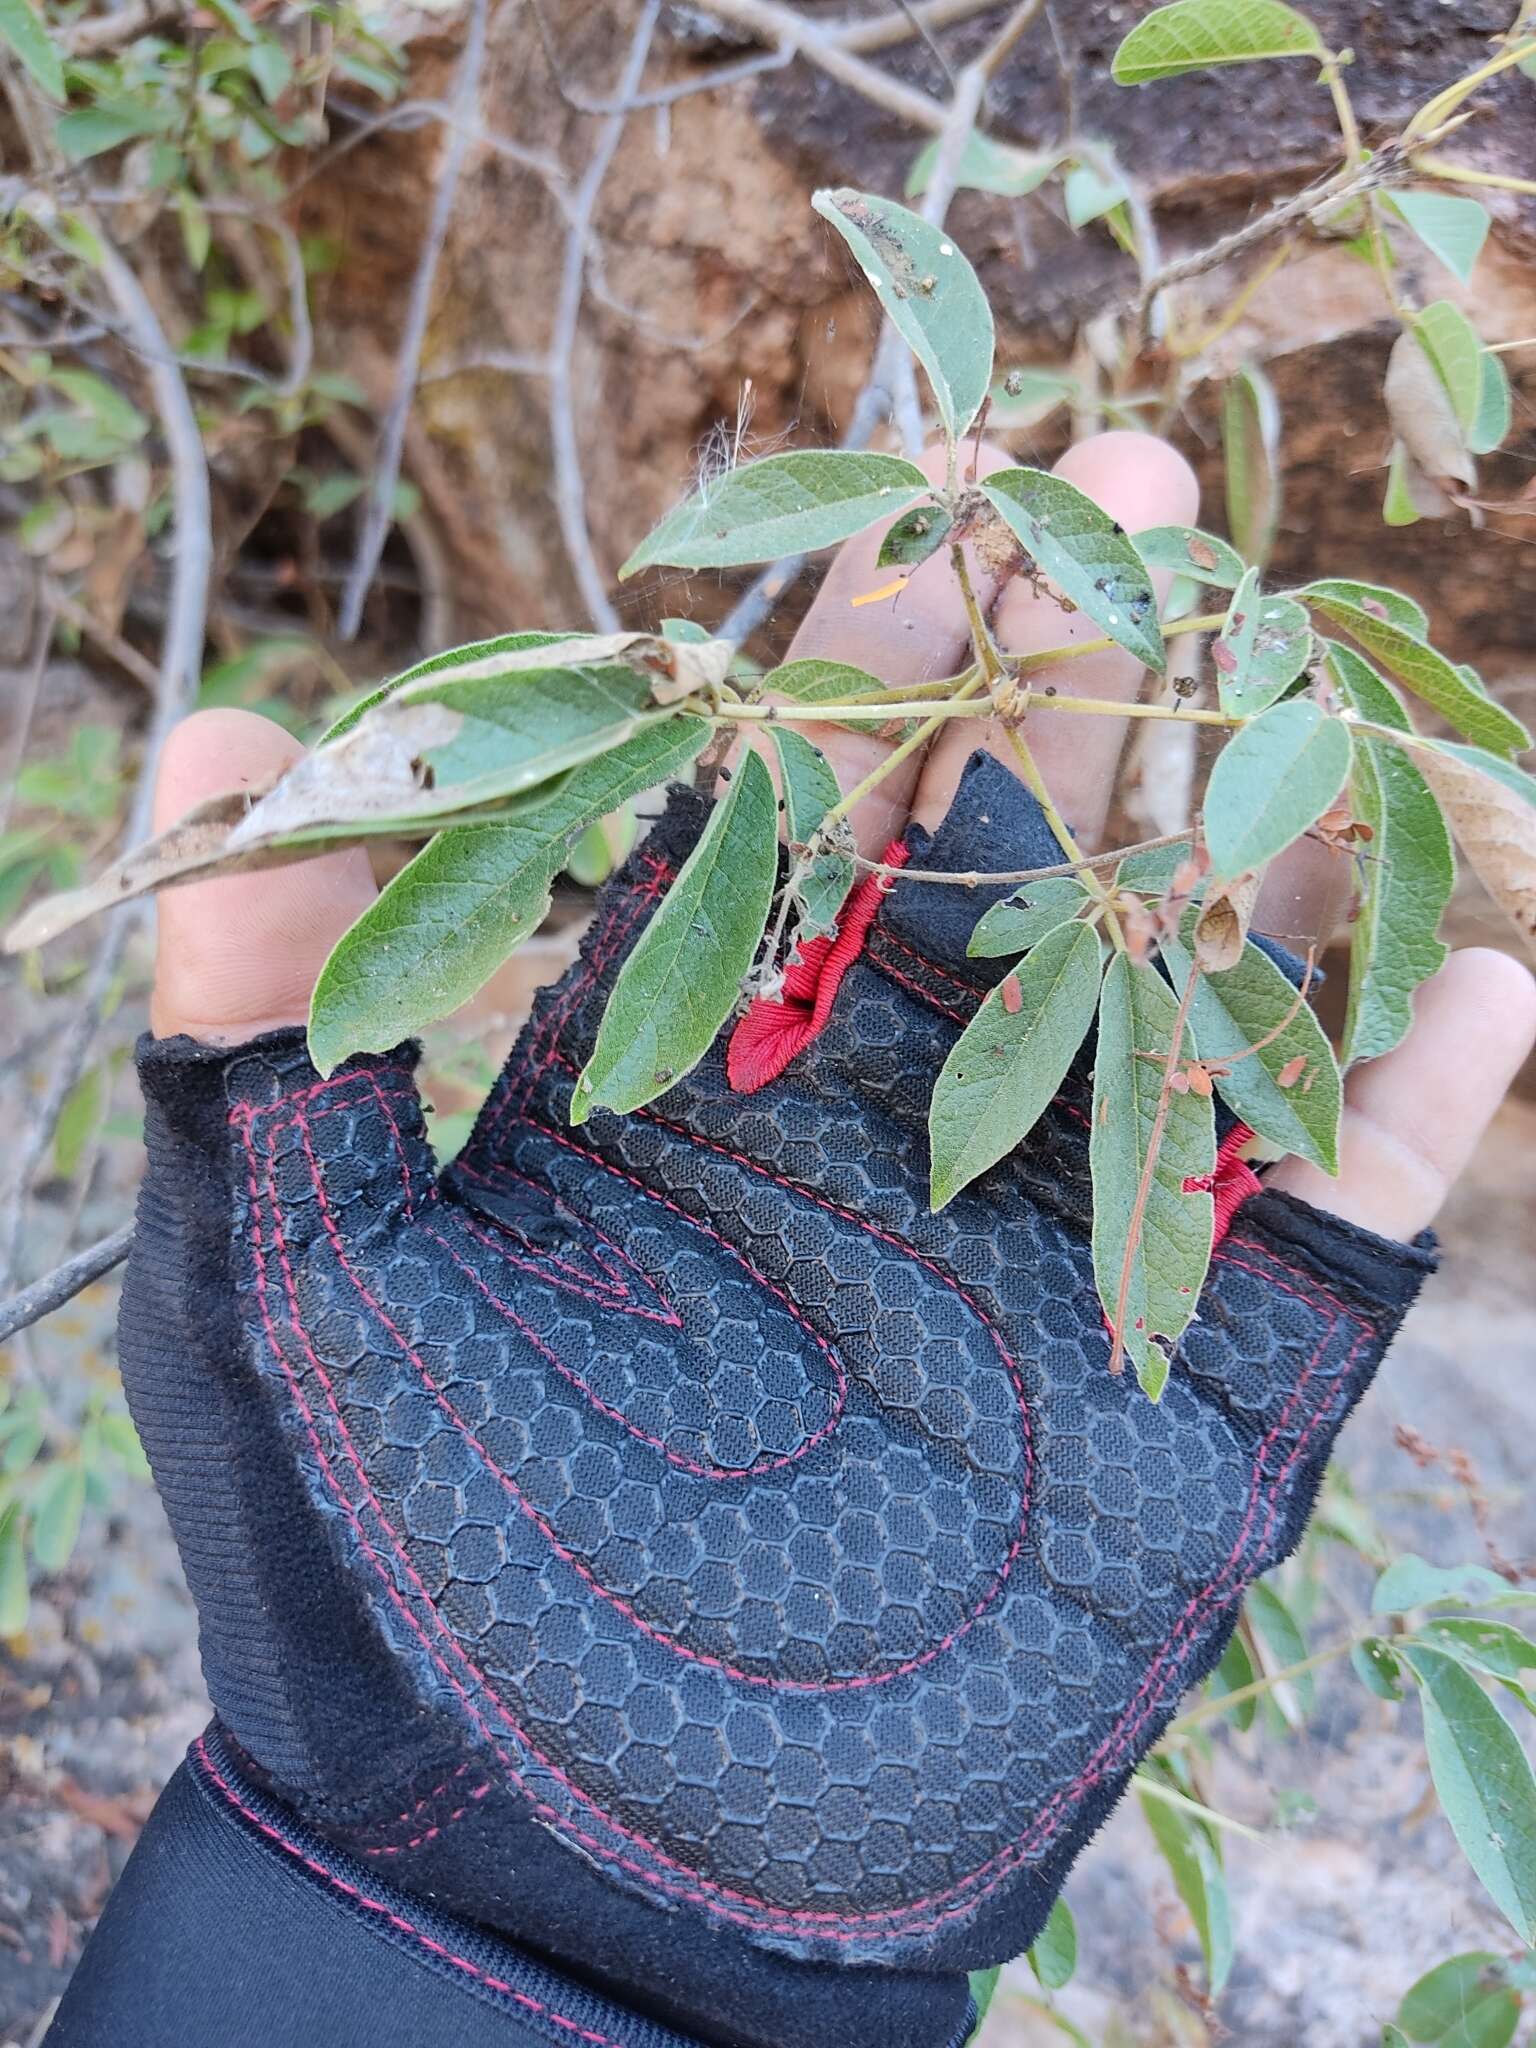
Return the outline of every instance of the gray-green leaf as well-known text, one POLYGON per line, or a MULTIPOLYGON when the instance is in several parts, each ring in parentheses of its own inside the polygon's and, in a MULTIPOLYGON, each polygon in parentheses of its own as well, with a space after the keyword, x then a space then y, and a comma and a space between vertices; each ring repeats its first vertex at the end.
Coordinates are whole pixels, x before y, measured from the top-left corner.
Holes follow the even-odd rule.
MULTIPOLYGON (((1116 1316, 1134 1205, 1150 1147, 1178 1005, 1161 974, 1121 953, 1108 968, 1100 1006, 1090 1150, 1093 1197, 1093 1257, 1100 1300, 1112 1325, 1116 1316)), ((1213 1103, 1192 1092, 1171 1095, 1138 1241, 1131 1255, 1123 1340, 1144 1386, 1161 1392, 1169 1363, 1154 1338, 1171 1348, 1192 1318, 1205 1279, 1212 1245, 1213 1209, 1209 1195, 1184 1192, 1185 1180, 1209 1178, 1215 1167, 1213 1103)), ((1195 1036, 1186 1030, 1180 1057, 1195 1056, 1195 1036)))
POLYGON ((1224 393, 1222 425, 1228 527, 1235 546, 1245 561, 1262 567, 1269 556, 1278 522, 1281 498, 1279 455, 1280 414, 1273 389, 1264 372, 1251 364, 1234 373, 1224 393))
POLYGON ((1090 899, 1082 884, 1073 877, 1049 877, 1023 885, 1015 894, 992 906, 975 924, 967 951, 973 957, 1020 956, 1058 927, 1078 915, 1090 899))
POLYGON ((1480 1617, 1448 1616, 1427 1619, 1419 1633, 1425 1642, 1469 1668, 1497 1678, 1536 1712, 1536 1701, 1528 1674, 1536 1671, 1536 1642, 1508 1623, 1480 1617))
POLYGON ((916 567, 931 556, 943 544, 953 525, 952 515, 937 504, 919 504, 900 516, 886 533, 877 556, 877 567, 916 567))
POLYGON ((1102 971, 1102 943, 1094 928, 1074 923, 1048 934, 998 987, 990 991, 950 1053, 934 1087, 929 1120, 932 1207, 937 1210, 1020 1143, 1054 1097, 1092 1023, 1102 971))
MULTIPOLYGON (((1057 166, 1060 159, 1052 154, 1034 154, 994 140, 973 130, 963 146, 955 180, 957 189, 970 189, 1010 197, 1022 197, 1035 190, 1057 166)), ((905 184, 906 197, 917 198, 926 193, 939 157, 941 139, 936 137, 925 146, 914 161, 905 184)))
POLYGON ((1453 664, 1409 629, 1330 592, 1324 596, 1308 596, 1308 601, 1386 667, 1407 689, 1440 712, 1458 733, 1507 757, 1531 745, 1531 737, 1521 722, 1491 698, 1473 670, 1453 664))
POLYGON ((1470 1563, 1451 1567, 1438 1567, 1411 1553, 1394 1561, 1377 1580, 1372 1599, 1372 1614, 1392 1614, 1449 1601, 1464 1605, 1488 1606, 1536 1602, 1536 1593, 1514 1586, 1484 1565, 1470 1563))
MULTIPOLYGON (((1189 1018, 1203 1061, 1233 1061, 1228 1071, 1215 1075, 1217 1090, 1239 1118, 1263 1138, 1336 1174, 1343 1087, 1332 1049, 1310 1005, 1303 1002, 1277 1037, 1268 1036, 1295 1003, 1295 991, 1283 971, 1249 939, 1236 967, 1199 977, 1191 1002, 1189 1018)), ((1197 913, 1187 913, 1179 938, 1165 938, 1160 947, 1177 992, 1183 991, 1193 967, 1193 931, 1197 913)))
POLYGON ((1273 704, 1303 671, 1312 650, 1311 626, 1305 608, 1292 597, 1262 595, 1258 570, 1250 567, 1234 592, 1222 632, 1213 645, 1221 709, 1235 716, 1251 716, 1273 704))
POLYGON ((762 757, 749 749, 680 874, 621 969, 603 1016, 594 1050, 576 1085, 570 1110, 572 1123, 583 1123, 596 1106, 627 1114, 662 1093, 702 1060, 733 1008, 764 932, 778 870, 777 803, 771 778, 762 757))
POLYGON ((1107 635, 1160 674, 1166 659, 1151 579, 1132 539, 1093 500, 1064 479, 1036 469, 1019 468, 993 472, 980 488, 1051 582, 1107 635))
POLYGON ((1436 1790, 1452 1831, 1488 1893, 1524 1942, 1536 1945, 1536 1777, 1517 1737, 1478 1683, 1456 1663, 1424 1647, 1405 1644, 1402 1657, 1419 1680, 1426 1749, 1436 1790))
POLYGON ((1231 878, 1257 869, 1306 832, 1333 803, 1349 771, 1351 751, 1349 728, 1308 697, 1281 703, 1238 730, 1219 755, 1210 775, 1204 806, 1205 832, 1214 874, 1231 878))
POLYGON ((642 542, 619 571, 621 581, 653 563, 692 568, 738 566, 837 545, 877 520, 901 511, 932 487, 916 466, 895 455, 837 450, 780 453, 740 466, 701 486, 642 542))
MULTIPOLYGON (((1450 835, 1440 808, 1423 777, 1403 748, 1357 733, 1351 768, 1351 810, 1372 832, 1361 863, 1360 908, 1351 930, 1349 995, 1343 1043, 1344 1062, 1378 1057, 1399 1044, 1411 1025, 1413 991, 1442 965, 1448 950, 1435 934, 1454 885, 1455 867, 1450 835)), ((1362 718, 1404 731, 1411 728, 1392 688, 1353 650, 1330 642, 1327 661, 1339 698, 1362 718)))
POLYGON ((1473 453, 1488 453, 1498 448, 1509 434, 1512 416, 1512 401, 1510 381, 1501 356, 1485 348, 1481 356, 1478 406, 1467 432, 1467 443, 1473 453))
MULTIPOLYGON (((836 776, 823 752, 799 732, 777 724, 771 730, 780 766, 787 834, 790 844, 807 844, 841 796, 836 776)), ((854 883, 854 864, 850 854, 824 853, 796 867, 791 884, 800 906, 799 938, 808 939, 834 932, 839 914, 854 883)))
POLYGON ((1173 570, 1196 581, 1231 589, 1242 580, 1244 563, 1235 550, 1218 537, 1193 528, 1173 525, 1142 530, 1134 538, 1135 549, 1149 569, 1173 570))
POLYGON ((985 398, 992 373, 994 337, 991 309, 974 272, 949 235, 893 201, 847 189, 817 191, 811 203, 846 240, 884 310, 926 371, 944 429, 953 440, 965 434, 985 398))
POLYGON ((1386 195, 1385 203, 1407 224, 1430 251, 1464 283, 1468 282, 1489 230, 1491 218, 1486 207, 1478 201, 1433 190, 1399 192, 1386 195))
POLYGON ((427 675, 462 667, 477 667, 489 658, 505 655, 517 655, 583 636, 575 633, 528 631, 500 636, 451 648, 421 661, 378 686, 338 716, 316 744, 322 747, 352 729, 366 713, 401 689, 427 675))
POLYGON ((594 820, 684 769, 710 736, 703 720, 677 717, 639 732, 623 746, 573 771, 544 801, 532 804, 508 824, 453 828, 441 832, 396 876, 338 942, 321 973, 312 998, 308 1037, 310 1057, 322 1075, 356 1051, 385 1051, 467 1001, 543 920, 551 890, 574 836, 594 820))
POLYGON ((1174 4, 1158 8, 1135 26, 1121 43, 1113 61, 1113 77, 1121 85, 1137 85, 1223 65, 1299 55, 1321 57, 1325 52, 1316 28, 1302 15, 1279 0, 1174 0, 1174 4))
POLYGON ((1412 331, 1440 375, 1463 431, 1469 432, 1475 422, 1481 395, 1481 360, 1484 348, 1475 328, 1452 302, 1443 299, 1426 307, 1412 319, 1412 331))
POLYGON ((1429 616, 1413 598, 1388 586, 1380 586, 1355 579, 1325 578, 1316 580, 1292 594, 1304 602, 1315 602, 1320 608, 1325 602, 1336 601, 1385 618, 1413 638, 1428 639, 1429 616))

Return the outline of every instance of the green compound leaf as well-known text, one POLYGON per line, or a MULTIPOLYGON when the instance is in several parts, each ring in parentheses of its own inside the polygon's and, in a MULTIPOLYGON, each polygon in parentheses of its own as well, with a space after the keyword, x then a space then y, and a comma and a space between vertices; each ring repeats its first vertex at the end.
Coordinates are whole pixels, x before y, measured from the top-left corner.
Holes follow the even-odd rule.
POLYGON ((0 41, 8 45, 37 84, 54 101, 63 101, 66 91, 61 57, 38 14, 27 0, 0 0, 0 41))
POLYGON ((886 454, 830 450, 789 452, 740 466, 707 483, 668 516, 634 552, 619 571, 621 581, 654 564, 693 568, 738 566, 837 545, 879 519, 898 512, 932 488, 920 470, 902 458, 886 454))
MULTIPOLYGON (((1351 930, 1349 995, 1342 1052, 1345 1063, 1380 1056, 1399 1044, 1411 1026, 1413 992, 1444 963, 1448 949, 1435 934, 1454 885, 1455 866, 1450 835, 1438 802, 1405 749, 1357 733, 1351 768, 1351 811, 1372 833, 1360 865, 1359 910, 1351 930)), ((1354 650, 1329 642, 1326 658, 1339 699, 1364 719, 1400 730, 1410 730, 1406 714, 1391 687, 1354 650)))
POLYGON ((1419 1681, 1425 1741, 1433 1780, 1451 1830, 1492 1899, 1526 1945, 1536 1944, 1536 1778, 1519 1740, 1475 1679, 1456 1663, 1424 1647, 1404 1645, 1402 1657, 1419 1681))
POLYGON ((594 1050, 575 1087, 570 1121, 582 1124, 596 1106, 627 1114, 661 1094, 702 1059, 733 1009, 764 932, 778 872, 777 801, 768 770, 760 754, 749 749, 688 860, 622 968, 603 1015, 594 1050))
POLYGON ((1237 371, 1227 385, 1223 401, 1222 427, 1227 518, 1234 545, 1245 561, 1263 567, 1272 547, 1279 517, 1281 494, 1279 454, 1280 417, 1277 399, 1266 375, 1253 365, 1237 371))
POLYGON ((1509 378, 1501 356, 1485 348, 1481 357, 1478 407, 1467 433, 1468 448, 1475 454, 1488 453, 1498 448, 1508 436, 1512 419, 1512 398, 1509 378))
POLYGON ((1156 600, 1148 571, 1131 538, 1096 503, 1064 479, 1036 469, 1018 468, 995 472, 979 487, 1050 581, 1107 635, 1159 674, 1166 666, 1166 652, 1159 629, 1156 600))
POLYGON ((1065 1900, 1059 1896, 1053 1905, 1045 1926, 1027 1954, 1030 1967, 1038 1982, 1048 1990, 1059 1990, 1070 1981, 1076 1970, 1078 1951, 1077 1931, 1073 1915, 1065 1900))
POLYGON ((1223 1991, 1235 1955, 1227 1887, 1218 1846, 1211 1832, 1200 1820, 1144 1792, 1138 1794, 1148 1826, 1169 1868, 1176 1889, 1194 1923, 1204 1958, 1210 1995, 1215 1998, 1223 1991))
POLYGON ((1304 602, 1314 603, 1320 608, 1327 602, 1336 601, 1385 619, 1413 638, 1428 639, 1429 619, 1422 606, 1409 596, 1392 588, 1352 579, 1325 578, 1316 580, 1291 594, 1304 602))
MULTIPOLYGON (((1286 974, 1250 939, 1235 967, 1199 977, 1188 1013, 1202 1061, 1233 1061, 1228 1073, 1215 1076, 1215 1087, 1234 1112, 1260 1136, 1332 1173, 1337 1173, 1342 1084, 1332 1048, 1310 1005, 1304 1002, 1277 1037, 1260 1046, 1295 1003, 1295 992, 1286 974)), ((1198 912, 1187 913, 1178 939, 1163 939, 1160 948, 1177 992, 1182 994, 1193 965, 1193 934, 1198 912)))
POLYGON ((1316 702, 1303 698, 1279 704, 1238 730, 1217 758, 1207 786, 1204 810, 1206 837, 1214 875, 1230 879, 1257 869, 1306 832, 1331 805, 1348 775, 1351 755, 1350 730, 1340 719, 1328 716, 1316 702))
POLYGON ((1302 673, 1312 650, 1312 633, 1306 609, 1292 597, 1266 596, 1260 590, 1258 568, 1249 568, 1234 593, 1225 624, 1212 649, 1221 708, 1232 715, 1250 716, 1269 708, 1302 673))
POLYGON ((1451 1957, 1422 1975, 1403 1997, 1397 2015, 1401 2039, 1442 2048, 1470 2048, 1466 2035, 1456 2040, 1458 2030, 1499 1986, 1501 1959, 1491 1952, 1475 1951, 1451 1957))
POLYGON ((1435 191, 1405 191, 1386 195, 1385 203, 1464 284, 1469 281, 1491 225, 1491 215, 1479 201, 1435 191))
POLYGON ((1143 530, 1134 537, 1135 549, 1148 569, 1165 569, 1177 572, 1196 581, 1230 589, 1240 584, 1245 569, 1241 556, 1222 539, 1197 529, 1174 525, 1143 530))
POLYGON ((877 556, 877 567, 916 567, 933 555, 944 542, 953 526, 952 514, 934 504, 916 506, 896 520, 885 536, 877 556))
MULTIPOLYGON (((836 776, 823 752, 799 732, 776 725, 771 730, 781 772, 787 836, 791 845, 808 843, 841 795, 836 776)), ((792 885, 801 910, 799 937, 804 940, 832 933, 855 878, 853 857, 842 853, 824 853, 796 871, 792 885)))
POLYGON ((1121 85, 1137 85, 1223 65, 1294 56, 1323 57, 1325 48, 1317 31, 1305 17, 1279 0, 1176 0, 1147 16, 1124 38, 1113 60, 1112 75, 1121 85))
POLYGON ((1102 974, 1102 943, 1094 928, 1072 923, 1046 935, 1002 984, 990 991, 950 1053, 934 1087, 929 1120, 932 1206, 936 1211, 1021 1142, 1054 1097, 1092 1023, 1102 974))
MULTIPOLYGON (((1133 1211, 1150 1145, 1178 1003, 1157 970, 1119 953, 1107 971, 1100 1007, 1090 1151, 1093 1192, 1093 1257, 1099 1297, 1112 1324, 1115 1318, 1133 1211)), ((1156 1399, 1167 1379, 1168 1357, 1152 1340, 1160 1338, 1170 1351, 1194 1313, 1209 1264, 1214 1213, 1209 1195, 1184 1192, 1185 1180, 1209 1177, 1215 1166, 1213 1102, 1192 1093, 1171 1095, 1138 1243, 1132 1255, 1123 1339, 1144 1388, 1156 1399)), ((1180 1054, 1194 1057, 1198 1043, 1187 1029, 1180 1054)))
POLYGON ((1019 956, 1040 942, 1047 934, 1077 916, 1092 899, 1079 881, 1071 877, 1048 877, 1022 886, 1014 895, 992 906, 974 926, 967 950, 972 957, 1019 956))
MULTIPOLYGON (((957 189, 967 189, 1020 198, 1034 191, 1058 166, 1060 159, 1052 154, 1033 154, 994 140, 973 130, 963 146, 955 181, 957 189)), ((912 165, 905 184, 905 195, 917 199, 927 191, 940 153, 941 141, 937 136, 922 149, 912 165)))
POLYGON ((1531 746, 1531 737, 1522 723, 1490 697, 1473 669, 1454 665, 1412 631, 1332 593, 1307 600, 1379 661, 1407 689, 1440 712, 1453 728, 1475 743, 1505 757, 1531 746))
POLYGON ((948 234, 890 200, 846 189, 817 191, 811 204, 846 240, 884 310, 926 371, 945 431, 952 440, 964 435, 983 403, 992 375, 994 336, 991 310, 974 271, 948 234))
POLYGON ((440 833, 394 878, 338 942, 321 972, 312 999, 308 1035, 310 1058, 323 1075, 356 1051, 385 1051, 468 1001, 509 955, 538 928, 548 908, 551 884, 565 862, 573 839, 595 820, 685 768, 706 743, 710 728, 701 720, 679 717, 640 732, 621 747, 577 769, 548 796, 503 825, 451 828, 440 833))

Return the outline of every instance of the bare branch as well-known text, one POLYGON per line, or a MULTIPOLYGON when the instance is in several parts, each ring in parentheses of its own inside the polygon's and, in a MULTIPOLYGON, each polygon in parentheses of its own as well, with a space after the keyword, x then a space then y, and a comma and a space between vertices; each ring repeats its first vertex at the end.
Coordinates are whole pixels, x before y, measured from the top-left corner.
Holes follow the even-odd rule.
POLYGON ((439 260, 447 237, 462 167, 471 141, 467 126, 478 105, 485 50, 488 0, 473 0, 467 36, 451 102, 453 113, 429 221, 408 301, 391 402, 383 420, 356 555, 339 601, 337 627, 341 639, 354 640, 360 627, 363 609, 388 534, 439 260))
MULTIPOLYGON (((746 30, 780 50, 789 49, 852 88, 868 100, 924 132, 936 132, 943 127, 947 111, 943 103, 868 64, 844 40, 834 40, 811 21, 775 0, 709 0, 708 13, 746 30)), ((912 32, 903 19, 903 33, 912 32)))
POLYGON ((59 1308, 126 1259, 135 1229, 130 1223, 75 1256, 0 1304, 0 1343, 5 1341, 59 1308))
POLYGON ((915 0, 914 4, 866 20, 818 24, 820 34, 829 42, 836 43, 845 50, 863 54, 909 41, 915 33, 931 32, 991 10, 997 0, 915 0))

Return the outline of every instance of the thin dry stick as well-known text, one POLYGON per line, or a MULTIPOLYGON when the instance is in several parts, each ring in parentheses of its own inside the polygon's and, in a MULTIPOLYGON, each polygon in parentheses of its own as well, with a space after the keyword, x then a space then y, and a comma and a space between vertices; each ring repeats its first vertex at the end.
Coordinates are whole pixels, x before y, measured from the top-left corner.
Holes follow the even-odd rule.
POLYGON ((356 554, 341 594, 336 631, 343 640, 353 640, 359 631, 364 605, 388 536, 437 270, 449 228, 462 167, 470 145, 469 123, 477 108, 485 48, 488 0, 474 0, 451 103, 453 110, 426 235, 411 288, 396 369, 394 391, 380 431, 378 452, 366 499, 356 554))
POLYGON ((0 1304, 0 1343, 56 1310, 123 1261, 131 1248, 134 1226, 130 1223, 78 1254, 0 1304))
POLYGON ((941 132, 948 111, 943 103, 879 70, 853 51, 846 41, 829 38, 812 22, 776 0, 709 0, 709 14, 745 29, 763 41, 779 48, 788 48, 892 114, 925 132, 941 132))

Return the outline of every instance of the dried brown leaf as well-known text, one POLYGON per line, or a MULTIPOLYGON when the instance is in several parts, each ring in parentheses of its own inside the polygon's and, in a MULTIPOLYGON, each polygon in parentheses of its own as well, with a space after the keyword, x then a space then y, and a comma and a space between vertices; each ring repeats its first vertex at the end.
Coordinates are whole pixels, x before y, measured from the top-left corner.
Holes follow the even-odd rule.
POLYGON ((1446 748, 1426 747, 1414 751, 1414 762, 1442 806, 1458 844, 1492 898, 1511 918, 1532 952, 1536 954, 1536 805, 1507 783, 1446 748))
POLYGON ((1231 880, 1211 884, 1195 924, 1193 938, 1195 960, 1203 973, 1218 973, 1236 966, 1241 958, 1259 888, 1259 874, 1249 873, 1231 880))
POLYGON ((1452 401, 1438 370, 1414 334, 1405 328, 1392 348, 1385 380, 1385 400, 1393 429, 1419 470, 1429 479, 1452 478, 1469 487, 1475 482, 1476 466, 1452 401))

